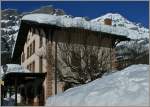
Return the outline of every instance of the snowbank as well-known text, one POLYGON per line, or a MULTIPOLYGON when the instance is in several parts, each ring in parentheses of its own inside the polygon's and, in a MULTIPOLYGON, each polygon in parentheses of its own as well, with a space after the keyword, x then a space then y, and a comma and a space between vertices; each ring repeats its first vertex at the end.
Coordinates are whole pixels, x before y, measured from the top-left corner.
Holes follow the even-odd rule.
MULTIPOLYGON (((11 96, 11 99, 10 97, 4 98, 3 102, 3 106, 14 106, 15 104, 15 94, 11 96)), ((17 97, 17 103, 20 103, 21 101, 21 96, 18 92, 17 97)))
POLYGON ((109 33, 118 35, 127 36, 128 34, 128 33, 127 29, 119 27, 115 27, 107 25, 102 25, 97 22, 93 22, 87 21, 83 18, 81 17, 76 17, 74 18, 68 17, 65 15, 60 16, 45 14, 30 14, 23 16, 22 20, 26 20, 35 22, 39 23, 43 24, 41 23, 47 24, 54 25, 62 27, 73 27, 86 29, 94 31, 97 31, 109 33))
POLYGON ((121 71, 105 76, 104 76, 100 79, 98 79, 90 83, 80 86, 70 89, 69 89, 63 93, 55 96, 49 97, 46 103, 46 106, 73 106, 90 106, 120 106, 134 105, 144 106, 148 105, 149 99, 149 92, 148 75, 149 65, 144 65, 140 64, 138 65, 133 65, 121 71))

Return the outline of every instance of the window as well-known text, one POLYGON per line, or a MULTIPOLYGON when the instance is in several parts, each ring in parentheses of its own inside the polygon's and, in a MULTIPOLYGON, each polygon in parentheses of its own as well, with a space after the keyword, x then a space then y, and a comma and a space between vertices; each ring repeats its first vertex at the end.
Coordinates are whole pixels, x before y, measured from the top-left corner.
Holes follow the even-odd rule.
POLYGON ((27 58, 29 58, 29 47, 27 47, 27 58))
POLYGON ((35 53, 35 41, 34 39, 33 43, 30 44, 27 48, 27 58, 28 58, 35 53))
POLYGON ((27 65, 27 69, 29 70, 29 65, 27 65))
POLYGON ((33 36, 33 28, 31 28, 31 36, 33 36))
POLYGON ((29 56, 33 55, 32 54, 32 44, 30 44, 30 52, 29 56))
POLYGON ((32 54, 35 53, 35 40, 34 39, 32 46, 32 50, 33 48, 32 54))
POLYGON ((46 37, 46 45, 47 45, 49 41, 46 37))
POLYGON ((32 72, 35 72, 35 61, 33 61, 32 64, 32 72))
POLYGON ((39 72, 44 72, 42 71, 43 69, 43 57, 41 55, 39 58, 39 72))
POLYGON ((35 31, 35 34, 39 35, 39 30, 37 28, 35 31))
POLYGON ((27 69, 31 71, 31 64, 29 64, 28 66, 27 64, 27 69))
POLYGON ((32 69, 32 64, 28 64, 30 65, 27 65, 27 69, 31 71, 32 71, 31 67, 32 69))
POLYGON ((43 39, 41 34, 40 36, 40 48, 41 48, 43 44, 43 39))
POLYGON ((32 70, 31 67, 32 69, 32 64, 30 64, 29 67, 30 71, 32 71, 32 70))
MULTIPOLYGON (((35 30, 37 29, 33 28, 33 34, 35 34, 35 30)), ((32 36, 33 36, 33 35, 32 34, 32 36)))
POLYGON ((23 63, 25 59, 25 56, 23 52, 22 54, 22 58, 21 59, 23 63))

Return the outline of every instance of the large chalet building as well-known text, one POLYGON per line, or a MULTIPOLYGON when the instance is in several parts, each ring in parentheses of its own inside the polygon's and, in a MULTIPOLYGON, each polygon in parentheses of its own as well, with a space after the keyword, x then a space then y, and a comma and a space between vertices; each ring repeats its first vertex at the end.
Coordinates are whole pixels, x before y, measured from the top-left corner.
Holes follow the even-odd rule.
POLYGON ((32 80, 36 81, 36 76, 29 81, 27 81, 21 84, 20 92, 22 96, 22 102, 29 105, 44 105, 47 98, 52 95, 64 91, 65 82, 59 80, 57 76, 57 71, 65 74, 69 72, 70 68, 66 67, 66 66, 61 55, 64 51, 62 51, 60 46, 68 44, 79 46, 85 45, 92 47, 101 47, 105 52, 109 56, 104 60, 107 61, 107 70, 111 70, 114 66, 113 61, 116 58, 113 54, 116 41, 117 42, 129 40, 126 35, 124 28, 121 33, 117 32, 118 27, 111 27, 111 19, 106 19, 104 23, 107 25, 102 25, 95 23, 89 22, 84 20, 83 21, 78 18, 69 18, 65 16, 55 16, 44 14, 30 14, 23 17, 21 23, 18 35, 13 53, 12 58, 12 63, 20 64, 29 70, 30 70, 33 75, 39 73, 44 74, 44 79, 39 83, 40 85, 34 89, 34 83, 32 80), (36 92, 31 98, 30 95, 33 94, 31 88, 32 90, 38 90, 37 94, 36 92), (83 25, 86 23, 84 27, 83 25), (100 28, 97 27, 102 27, 100 28))

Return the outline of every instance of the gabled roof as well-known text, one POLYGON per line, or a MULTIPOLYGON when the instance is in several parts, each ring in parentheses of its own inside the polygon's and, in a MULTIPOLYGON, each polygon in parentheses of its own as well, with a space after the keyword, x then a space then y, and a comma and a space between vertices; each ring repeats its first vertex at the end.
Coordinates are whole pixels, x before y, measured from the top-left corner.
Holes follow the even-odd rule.
POLYGON ((125 36, 125 38, 128 34, 128 30, 126 28, 120 27, 116 27, 108 25, 101 25, 100 23, 96 22, 87 21, 83 18, 81 17, 77 17, 73 18, 66 15, 59 16, 47 14, 30 14, 23 16, 22 20, 26 20, 39 23, 40 24, 46 24, 53 25, 61 27, 72 27, 85 29, 93 31, 103 32, 112 34, 116 35, 125 36))

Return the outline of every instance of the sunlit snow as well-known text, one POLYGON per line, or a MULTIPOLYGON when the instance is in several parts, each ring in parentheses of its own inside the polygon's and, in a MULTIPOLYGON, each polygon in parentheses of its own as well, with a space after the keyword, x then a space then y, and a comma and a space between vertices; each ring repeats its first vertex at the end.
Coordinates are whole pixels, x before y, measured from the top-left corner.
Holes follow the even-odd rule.
POLYGON ((90 106, 129 106, 133 105, 144 106, 148 105, 149 99, 149 88, 148 77, 149 65, 144 65, 141 64, 137 65, 133 65, 128 67, 123 70, 111 74, 98 79, 90 83, 84 85, 69 89, 63 93, 55 96, 49 97, 47 101, 46 102, 46 106, 60 106, 58 105, 65 106, 90 106))

